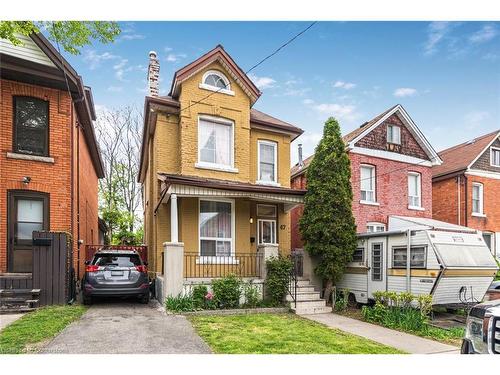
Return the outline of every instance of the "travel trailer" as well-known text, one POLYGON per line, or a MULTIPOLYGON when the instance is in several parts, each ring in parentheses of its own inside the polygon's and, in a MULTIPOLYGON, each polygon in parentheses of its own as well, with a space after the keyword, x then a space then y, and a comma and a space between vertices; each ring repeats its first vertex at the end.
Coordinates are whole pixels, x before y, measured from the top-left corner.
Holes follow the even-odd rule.
POLYGON ((428 294, 432 295, 433 305, 451 307, 480 302, 483 298, 498 269, 497 265, 480 232, 469 228, 426 218, 390 216, 387 231, 358 234, 358 246, 342 280, 338 283, 337 287, 349 289, 351 302, 366 303, 373 299, 373 293, 379 291, 410 292, 415 295, 428 294))

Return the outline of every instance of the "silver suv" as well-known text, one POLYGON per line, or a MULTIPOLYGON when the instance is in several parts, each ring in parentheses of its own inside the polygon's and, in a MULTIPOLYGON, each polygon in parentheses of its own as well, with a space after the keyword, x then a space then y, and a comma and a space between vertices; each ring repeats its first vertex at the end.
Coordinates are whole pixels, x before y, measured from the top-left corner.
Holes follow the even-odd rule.
POLYGON ((470 311, 467 319, 465 337, 462 342, 461 354, 500 354, 500 300, 493 300, 486 302, 474 306, 470 311))
POLYGON ((91 262, 86 262, 86 268, 82 286, 84 304, 92 304, 92 297, 103 296, 135 296, 139 297, 142 303, 148 303, 150 298, 149 277, 148 279, 147 265, 141 259, 137 251, 115 250, 103 250, 95 253, 91 262))

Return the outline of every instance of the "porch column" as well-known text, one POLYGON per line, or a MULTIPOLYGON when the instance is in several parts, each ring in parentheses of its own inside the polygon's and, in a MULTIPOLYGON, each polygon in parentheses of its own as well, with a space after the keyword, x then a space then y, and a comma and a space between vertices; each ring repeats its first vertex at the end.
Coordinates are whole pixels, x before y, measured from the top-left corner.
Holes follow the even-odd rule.
POLYGON ((164 284, 163 291, 164 297, 169 297, 167 296, 176 297, 183 292, 184 252, 184 244, 177 242, 166 242, 163 244, 164 248, 164 284))
POLYGON ((269 258, 273 257, 277 257, 279 253, 278 248, 279 250, 279 245, 277 244, 263 244, 258 246, 257 250, 257 254, 261 255, 260 260, 261 261, 260 268, 260 275, 259 275, 261 279, 265 279, 267 275, 267 269, 266 262, 269 258))
POLYGON ((171 218, 170 222, 171 230, 171 243, 177 243, 178 241, 178 218, 177 199, 177 195, 175 194, 171 194, 170 199, 170 210, 171 218))

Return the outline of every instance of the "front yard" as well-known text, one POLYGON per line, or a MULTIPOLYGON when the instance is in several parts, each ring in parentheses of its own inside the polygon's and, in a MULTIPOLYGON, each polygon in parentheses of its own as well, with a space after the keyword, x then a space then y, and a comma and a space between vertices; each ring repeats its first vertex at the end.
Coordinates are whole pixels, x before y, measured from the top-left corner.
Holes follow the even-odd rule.
POLYGON ((216 315, 204 316, 190 316, 189 318, 197 332, 207 343, 215 353, 228 354, 402 354, 402 352, 366 339, 337 330, 330 329, 319 323, 313 322, 292 314, 250 314, 246 315, 220 316, 216 315))
POLYGON ((33 312, 27 314, 0 331, 0 354, 10 354, 31 353, 36 352, 40 345, 54 337, 69 324, 74 321, 79 319, 85 312, 86 308, 80 305, 66 305, 62 306, 53 306, 41 308, 33 312))

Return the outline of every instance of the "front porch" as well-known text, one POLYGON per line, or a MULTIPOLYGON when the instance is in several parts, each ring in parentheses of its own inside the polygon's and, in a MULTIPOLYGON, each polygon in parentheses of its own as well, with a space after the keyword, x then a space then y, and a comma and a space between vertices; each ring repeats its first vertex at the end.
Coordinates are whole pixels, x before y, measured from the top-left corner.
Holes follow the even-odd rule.
POLYGON ((208 283, 213 279, 233 274, 245 279, 264 282, 265 276, 265 262, 267 258, 280 254, 287 255, 291 252, 289 210, 302 203, 304 191, 278 187, 161 174, 160 179, 162 188, 161 199, 155 211, 162 236, 156 247, 156 272, 166 294, 176 296, 186 290, 185 285, 208 283))

